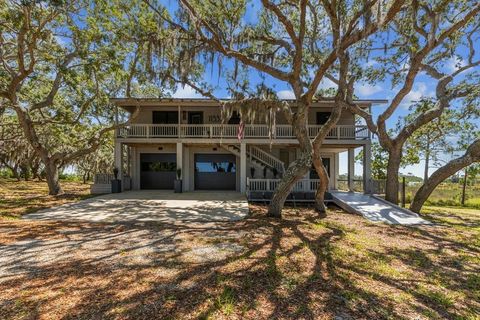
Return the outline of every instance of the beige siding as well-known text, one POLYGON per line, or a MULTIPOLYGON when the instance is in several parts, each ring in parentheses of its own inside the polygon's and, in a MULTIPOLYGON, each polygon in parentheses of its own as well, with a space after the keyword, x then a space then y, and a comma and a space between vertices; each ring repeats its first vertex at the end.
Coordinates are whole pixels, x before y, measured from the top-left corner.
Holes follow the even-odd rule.
MULTIPOLYGON (((220 115, 221 113, 220 107, 210 107, 206 106, 202 107, 186 106, 182 106, 180 114, 180 122, 186 124, 188 121, 188 111, 204 111, 203 119, 205 124, 210 124, 221 123, 220 115)), ((152 111, 178 111, 178 107, 170 106, 161 106, 159 107, 144 107, 132 122, 132 123, 145 124, 152 124, 152 111)), ((348 111, 344 111, 338 123, 340 125, 355 125, 355 120, 354 115, 348 111)), ((316 112, 328 112, 332 108, 324 107, 312 107, 309 111, 309 124, 316 124, 316 112)), ((287 124, 287 121, 280 111, 277 115, 277 124, 287 124)), ((260 118, 256 123, 263 123, 260 118)))

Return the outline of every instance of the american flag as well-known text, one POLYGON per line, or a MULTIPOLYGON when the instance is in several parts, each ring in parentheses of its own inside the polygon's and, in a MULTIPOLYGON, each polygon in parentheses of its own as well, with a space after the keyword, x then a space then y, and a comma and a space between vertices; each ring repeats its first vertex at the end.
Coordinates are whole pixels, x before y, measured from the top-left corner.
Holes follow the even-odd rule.
POLYGON ((237 138, 239 139, 237 140, 242 140, 244 137, 244 133, 245 125, 243 121, 241 120, 239 124, 237 138))

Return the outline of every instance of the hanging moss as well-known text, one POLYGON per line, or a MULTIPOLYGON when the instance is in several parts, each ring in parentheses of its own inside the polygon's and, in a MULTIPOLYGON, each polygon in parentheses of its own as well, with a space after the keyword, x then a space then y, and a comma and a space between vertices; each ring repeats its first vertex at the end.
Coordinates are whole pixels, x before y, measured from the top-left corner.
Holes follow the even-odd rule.
POLYGON ((251 98, 244 98, 221 102, 221 114, 222 124, 227 124, 234 111, 237 111, 243 123, 248 124, 254 124, 255 121, 263 119, 268 129, 268 134, 271 144, 275 135, 277 121, 276 116, 278 112, 282 112, 286 108, 290 108, 290 106, 287 102, 276 99, 265 99, 253 97, 251 98))

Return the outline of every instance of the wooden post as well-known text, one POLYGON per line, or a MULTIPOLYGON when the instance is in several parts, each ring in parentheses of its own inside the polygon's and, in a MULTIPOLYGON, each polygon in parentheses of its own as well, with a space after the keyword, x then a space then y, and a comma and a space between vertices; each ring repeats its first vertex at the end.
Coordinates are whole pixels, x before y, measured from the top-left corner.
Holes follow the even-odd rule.
POLYGON ((367 194, 371 193, 371 188, 370 184, 371 180, 371 148, 370 141, 363 146, 363 175, 364 193, 367 194))
POLYGON ((465 205, 466 195, 466 190, 468 174, 468 167, 466 167, 465 170, 464 179, 462 189, 461 205, 463 206, 465 205))
POLYGON ((181 107, 182 106, 178 105, 178 119, 177 130, 178 130, 177 134, 177 138, 180 138, 181 122, 181 107))
POLYGON ((402 178, 402 190, 401 201, 402 207, 406 208, 406 179, 404 175, 402 178))
POLYGON ((247 160, 246 153, 246 144, 247 143, 243 142, 240 145, 240 192, 245 194, 246 190, 246 180, 247 176, 246 169, 247 168, 246 164, 247 160))
POLYGON ((349 148, 348 151, 348 186, 349 192, 354 192, 354 166, 355 168, 354 159, 354 150, 353 148, 349 148))

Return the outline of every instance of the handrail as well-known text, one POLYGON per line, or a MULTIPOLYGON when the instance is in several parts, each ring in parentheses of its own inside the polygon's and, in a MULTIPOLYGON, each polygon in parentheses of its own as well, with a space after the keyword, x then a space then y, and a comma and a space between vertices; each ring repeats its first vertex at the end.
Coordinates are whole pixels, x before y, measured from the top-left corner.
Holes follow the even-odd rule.
MULTIPOLYGON (((238 135, 239 127, 235 124, 134 124, 130 124, 117 129, 117 137, 122 138, 182 138, 186 137, 195 138, 236 138, 238 135)), ((327 135, 326 139, 369 139, 369 132, 368 127, 364 125, 336 125, 327 135)), ((257 138, 266 139, 270 138, 268 125, 262 124, 247 124, 244 129, 244 138, 257 138)), ((273 136, 274 139, 289 139, 296 138, 291 125, 277 124, 273 136)), ((310 138, 314 138, 323 125, 307 125, 307 131, 310 138)))
MULTIPOLYGON (((248 178, 248 191, 254 191, 271 192, 275 191, 277 187, 281 180, 282 179, 256 179, 248 178)), ((320 181, 319 179, 301 179, 296 182, 291 191, 296 192, 312 192, 317 190, 319 185, 320 181)))
POLYGON ((269 153, 259 148, 254 146, 250 146, 248 152, 254 157, 275 168, 281 173, 284 173, 285 171, 284 163, 269 153))

